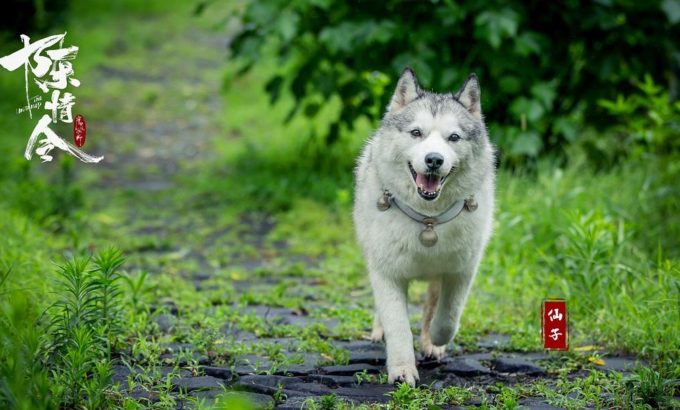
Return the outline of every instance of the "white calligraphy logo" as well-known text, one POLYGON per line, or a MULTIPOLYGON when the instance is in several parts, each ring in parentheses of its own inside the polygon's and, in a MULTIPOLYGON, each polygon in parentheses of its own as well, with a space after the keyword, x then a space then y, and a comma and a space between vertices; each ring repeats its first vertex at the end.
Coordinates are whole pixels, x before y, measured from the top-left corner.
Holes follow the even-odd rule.
POLYGON ((32 43, 27 35, 20 35, 24 47, 17 51, 0 59, 0 66, 12 72, 23 65, 25 70, 26 106, 19 109, 19 113, 28 111, 30 119, 34 108, 40 108, 42 100, 41 96, 29 98, 29 68, 34 77, 34 81, 38 88, 46 94, 52 90, 48 100, 44 104, 44 109, 49 110, 51 114, 44 114, 35 126, 27 144, 24 155, 27 160, 31 159, 36 141, 39 144, 35 151, 45 163, 53 159, 50 153, 54 148, 58 148, 69 153, 86 163, 98 163, 104 157, 94 157, 67 142, 50 129, 49 124, 58 122, 73 123, 72 109, 76 98, 72 93, 64 91, 68 85, 75 87, 80 86, 80 81, 73 77, 74 73, 71 61, 77 57, 78 47, 74 46, 63 48, 65 33, 47 37, 32 43), (59 42, 58 49, 46 50, 59 42), (41 135, 45 137, 38 141, 41 135))

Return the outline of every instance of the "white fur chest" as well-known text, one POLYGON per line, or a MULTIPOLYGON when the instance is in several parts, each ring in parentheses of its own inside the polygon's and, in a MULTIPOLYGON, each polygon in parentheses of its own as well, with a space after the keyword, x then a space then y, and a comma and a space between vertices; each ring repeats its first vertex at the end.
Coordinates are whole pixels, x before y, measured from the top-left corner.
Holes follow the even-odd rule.
POLYGON ((488 181, 475 195, 479 206, 475 212, 464 210, 454 219, 434 227, 439 240, 431 247, 426 247, 419 240, 420 233, 426 228, 423 224, 412 219, 394 206, 382 212, 376 206, 381 190, 376 178, 369 176, 363 181, 358 182, 354 218, 359 242, 362 247, 368 263, 389 276, 413 279, 471 272, 480 258, 491 232, 491 217, 493 210, 493 180, 488 181))

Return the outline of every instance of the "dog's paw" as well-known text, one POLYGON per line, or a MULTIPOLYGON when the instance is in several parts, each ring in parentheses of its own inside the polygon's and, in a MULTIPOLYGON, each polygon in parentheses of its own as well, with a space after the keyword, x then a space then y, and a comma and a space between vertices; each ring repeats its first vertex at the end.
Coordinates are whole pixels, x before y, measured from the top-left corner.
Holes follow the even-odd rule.
POLYGON ((424 359, 434 359, 438 361, 442 359, 445 355, 446 345, 436 346, 432 341, 430 337, 429 332, 425 331, 425 332, 421 334, 420 341, 421 352, 424 359))
POLYGON ((396 382, 402 382, 414 387, 419 380, 418 372, 415 366, 411 365, 398 365, 396 366, 388 366, 388 381, 391 385, 396 382))
POLYGON ((438 361, 442 359, 445 356, 446 346, 435 346, 430 340, 424 341, 424 339, 421 343, 421 351, 424 359, 434 359, 438 361))

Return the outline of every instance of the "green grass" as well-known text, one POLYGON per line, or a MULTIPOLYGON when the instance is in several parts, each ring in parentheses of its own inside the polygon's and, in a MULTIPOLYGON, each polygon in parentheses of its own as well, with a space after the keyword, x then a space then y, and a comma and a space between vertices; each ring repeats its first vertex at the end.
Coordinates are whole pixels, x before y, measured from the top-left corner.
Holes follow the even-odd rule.
MULTIPOLYGON (((211 159, 186 163, 169 188, 155 193, 100 185, 107 171, 87 170, 68 158, 51 164, 27 163, 21 156, 31 123, 13 113, 21 101, 22 79, 2 72, 0 112, 7 138, 0 139, 0 154, 9 161, 0 170, 0 406, 23 409, 77 406, 144 408, 151 404, 124 397, 118 390, 126 386, 157 395, 159 409, 176 405, 170 382, 182 369, 199 372, 188 351, 181 354, 188 364, 162 358, 168 343, 190 343, 216 363, 230 367, 238 354, 257 353, 284 367, 299 359, 285 357, 277 346, 250 344, 228 338, 219 330, 227 323, 264 337, 294 337, 300 342, 297 353, 316 352, 328 363, 345 363, 347 352, 332 345, 334 339, 359 339, 371 327, 372 297, 351 222, 352 170, 356 153, 374 125, 362 124, 329 151, 314 137, 333 116, 340 102, 331 101, 313 124, 299 118, 282 126, 293 99, 284 93, 281 104, 271 107, 261 85, 276 64, 271 55, 245 77, 236 77, 237 64, 225 61, 221 113, 198 107, 196 112, 214 123, 219 132, 210 141, 211 159), (293 326, 273 326, 253 314, 241 314, 233 307, 259 303, 308 311, 313 318, 338 320, 339 326, 331 331, 320 324, 301 332, 293 326), (111 385, 108 370, 114 362, 139 370, 123 387, 111 385), (173 307, 179 310, 171 333, 161 332, 156 320, 173 307), (266 218, 274 225, 259 245, 253 244, 255 225, 266 218), (127 261, 120 269, 104 269, 117 259, 104 250, 115 244, 127 261), (96 326, 94 321, 112 315, 127 324, 121 327, 96 326), (265 259, 270 263, 250 272, 239 265, 242 260, 265 259), (197 289, 191 277, 208 273, 213 275, 197 289), (236 291, 242 281, 257 282, 250 291, 236 291), (160 375, 159 366, 172 366, 171 375, 160 375), (298 259, 318 261, 318 267, 310 268, 298 259), (90 282, 92 270, 100 277, 96 283, 90 282), (81 319, 59 322, 65 315, 81 319), (281 240, 289 245, 285 250, 276 246, 281 240)), ((566 408, 670 406, 680 372, 680 206, 677 201, 679 170, 677 155, 640 157, 602 172, 583 162, 576 146, 566 167, 546 159, 531 171, 499 171, 495 231, 467 305, 456 342, 469 349, 486 333, 511 334, 509 350, 540 351, 540 303, 544 298, 563 297, 568 300, 572 347, 595 345, 598 351, 555 354, 549 366, 554 381, 484 388, 493 398, 481 404, 487 408, 514 408, 523 397, 541 397, 566 408), (651 364, 628 377, 598 372, 588 359, 623 353, 638 356, 651 364), (576 368, 590 373, 584 379, 570 379, 565 375, 576 368)), ((82 93, 94 130, 107 120, 153 125, 188 114, 171 102, 186 97, 204 102, 210 91, 168 87, 151 82, 132 87, 121 80, 86 86, 101 65, 137 72, 144 69, 148 47, 171 53, 176 44, 159 42, 158 35, 214 26, 233 9, 191 18, 192 4, 77 2, 71 17, 84 23, 69 26, 69 40, 81 47, 77 68, 83 77, 82 93)), ((461 405, 483 387, 449 388, 440 391, 400 386, 387 406, 363 406, 367 408, 420 408, 424 406, 461 405)), ((115 153, 134 153, 136 135, 110 135, 93 138, 106 153, 113 138, 122 142, 115 153)), ((349 405, 332 396, 309 408, 344 408, 349 405)), ((423 301, 426 284, 416 283, 408 296, 415 305, 423 301)), ((158 167, 125 170, 132 179, 160 173, 158 167)), ((249 408, 229 391, 223 400, 234 408, 249 408)), ((201 50, 178 44, 189 60, 201 57, 201 50)), ((162 66, 149 67, 149 75, 163 75, 162 66)), ((369 379, 384 383, 384 374, 369 379)))

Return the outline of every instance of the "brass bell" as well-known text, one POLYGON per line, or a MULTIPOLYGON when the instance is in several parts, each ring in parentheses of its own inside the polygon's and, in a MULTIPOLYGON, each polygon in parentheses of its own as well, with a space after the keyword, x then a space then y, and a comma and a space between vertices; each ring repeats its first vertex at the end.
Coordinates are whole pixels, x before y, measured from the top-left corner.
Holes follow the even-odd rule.
POLYGON ((390 199, 389 194, 386 190, 378 200, 377 203, 377 209, 381 211, 385 211, 390 208, 391 204, 390 203, 390 199))
POLYGON ((465 209, 469 212, 473 212, 478 208, 478 204, 474 198, 474 196, 471 196, 471 197, 467 199, 464 201, 464 205, 465 209))
POLYGON ((435 245, 438 240, 438 236, 434 229, 433 225, 429 224, 420 234, 419 238, 422 244, 426 247, 431 247, 435 245))

